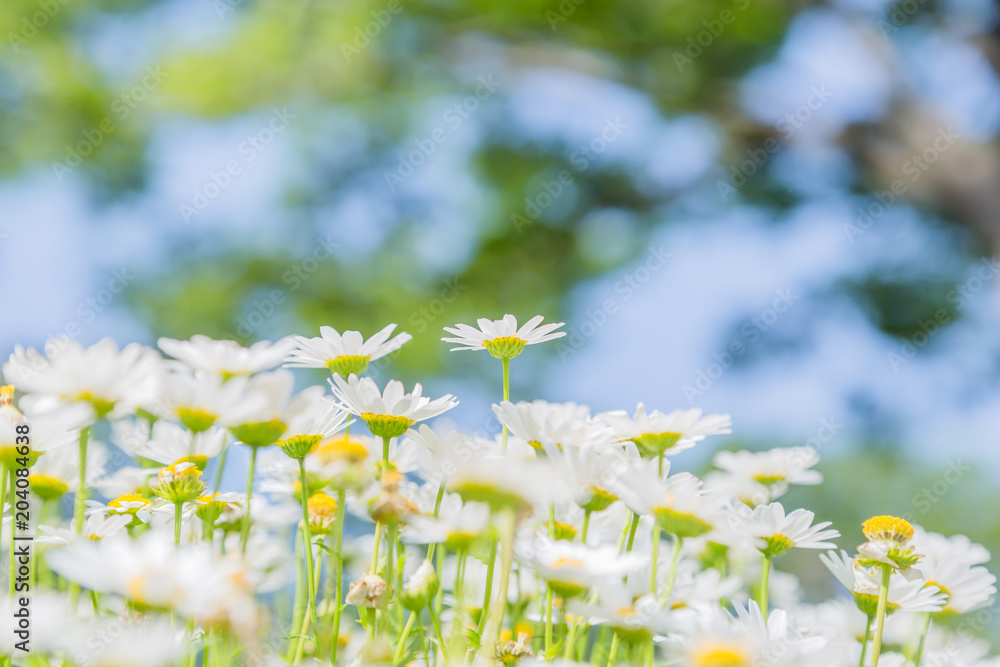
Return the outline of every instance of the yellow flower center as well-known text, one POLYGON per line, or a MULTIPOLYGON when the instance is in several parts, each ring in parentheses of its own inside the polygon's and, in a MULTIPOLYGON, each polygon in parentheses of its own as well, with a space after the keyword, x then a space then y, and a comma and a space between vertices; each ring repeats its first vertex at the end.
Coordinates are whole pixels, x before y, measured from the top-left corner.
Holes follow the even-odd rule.
POLYGON ((561 557, 551 564, 551 569, 557 569, 566 567, 577 568, 581 568, 585 565, 582 560, 574 558, 561 557))
POLYGON ((525 340, 515 336, 503 336, 484 341, 482 345, 493 357, 508 360, 517 356, 522 352, 527 342, 525 340))
POLYGON ((863 531, 866 538, 871 541, 892 541, 904 546, 912 539, 914 532, 912 525, 904 519, 897 517, 884 515, 871 518, 863 523, 863 531))
POLYGON ((369 365, 370 359, 370 355, 342 355, 335 358, 327 360, 326 365, 331 372, 346 377, 353 373, 359 375, 365 371, 369 365))
POLYGON ((337 461, 346 461, 354 464, 363 462, 368 456, 368 449, 357 440, 351 440, 346 436, 328 439, 320 443, 315 452, 315 456, 323 463, 331 463, 337 461))
POLYGON ((10 406, 12 403, 13 396, 15 389, 15 385, 5 385, 0 387, 0 406, 10 406))
POLYGON ((310 517, 318 519, 331 519, 336 515, 337 503, 336 498, 320 492, 310 497, 307 503, 310 517))
POLYGON ((777 484, 786 480, 786 475, 779 473, 768 475, 757 475, 752 479, 765 486, 770 486, 777 484))
POLYGON ((711 646, 697 651, 692 655, 691 667, 749 667, 751 658, 741 648, 729 646, 711 646))
POLYGON ((121 513, 135 514, 138 509, 151 504, 148 499, 137 493, 126 493, 109 502, 108 506, 116 509, 121 513), (141 507, 126 507, 124 503, 134 503, 132 502, 142 503, 141 507))

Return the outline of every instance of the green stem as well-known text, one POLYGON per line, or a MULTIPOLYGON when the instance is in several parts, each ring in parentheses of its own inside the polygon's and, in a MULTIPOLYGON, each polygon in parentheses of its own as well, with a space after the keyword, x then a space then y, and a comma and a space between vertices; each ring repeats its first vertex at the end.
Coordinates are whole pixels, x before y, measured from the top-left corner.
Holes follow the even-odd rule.
POLYGON ((673 534, 673 548, 671 562, 671 568, 661 599, 664 603, 668 603, 673 590, 678 572, 683 542, 683 538, 673 534))
MULTIPOLYGON (((510 361, 507 357, 502 359, 503 371, 503 401, 509 401, 510 394, 509 389, 509 367, 510 361)), ((503 424, 502 428, 501 449, 500 451, 501 455, 505 455, 509 436, 509 430, 506 424, 503 424)))
POLYGON ((382 473, 383 475, 388 471, 389 467, 389 451, 391 438, 387 436, 383 436, 383 440, 382 473))
POLYGON ((758 604, 765 623, 766 624, 768 616, 768 596, 769 578, 772 560, 772 556, 766 555, 764 557, 762 575, 759 593, 758 604))
POLYGON ((490 621, 492 629, 491 635, 488 642, 481 644, 492 649, 496 644, 500 635, 507 604, 509 581, 512 567, 514 551, 514 541, 516 537, 516 516, 512 510, 506 510, 502 517, 504 521, 504 533, 502 537, 501 572, 497 605, 493 608, 490 621))
POLYGON ((221 453, 216 472, 213 488, 213 492, 218 493, 220 487, 227 458, 229 446, 226 446, 221 453))
POLYGON ((78 534, 82 533, 84 518, 85 504, 87 497, 86 472, 86 464, 87 446, 89 441, 90 427, 81 428, 79 438, 79 460, 78 487, 76 491, 74 503, 74 531, 78 534))
MULTIPOLYGON (((300 501, 302 505, 303 521, 302 529, 305 541, 306 569, 306 602, 307 616, 315 633, 318 628, 316 617, 316 598, 314 576, 314 565, 312 549, 311 531, 309 526, 308 497, 304 459, 299 459, 300 487, 300 501)), ((304 633, 300 633, 295 656, 301 657, 305 640, 304 633)))
POLYGON ((925 617, 916 654, 914 658, 914 667, 920 667, 926 639, 931 625, 932 618, 931 613, 925 613, 925 617))
POLYGON ((584 517, 581 530, 581 543, 586 545, 590 519, 591 517, 591 510, 585 510, 584 517))
POLYGON ((486 586, 480 619, 477 625, 477 632, 482 635, 486 622, 487 615, 489 611, 492 597, 492 592, 498 541, 496 537, 491 537, 488 555, 486 582, 486 586))
POLYGON ((246 504, 241 533, 241 554, 245 556, 250 530, 251 521, 250 510, 251 499, 256 465, 257 447, 251 447, 251 455, 249 467, 246 491, 246 504))
POLYGON ((552 647, 552 630, 553 626, 552 621, 554 602, 554 592, 550 584, 546 590, 545 613, 544 646, 545 655, 548 656, 552 647))
POLYGON ((331 664, 336 664, 337 653, 339 645, 339 634, 343 603, 343 560, 342 551, 345 507, 346 501, 346 491, 338 488, 337 495, 336 522, 334 544, 331 556, 334 561, 335 593, 334 616, 332 631, 333 635, 331 645, 330 660, 331 664))
POLYGON ((577 631, 580 626, 581 622, 579 621, 569 624, 568 634, 565 641, 565 646, 563 654, 563 659, 567 661, 571 660, 577 631))
POLYGON ((406 624, 397 644, 397 649, 393 659, 393 664, 398 664, 402 657, 407 639, 417 616, 417 612, 411 611, 411 612, 406 624))
MULTIPOLYGON (((290 627, 293 629, 301 626, 303 616, 305 615, 305 610, 302 597, 304 588, 304 577, 302 569, 297 567, 296 574, 295 588, 292 611, 292 621, 290 627)), ((298 563, 302 555, 302 540, 300 540, 301 530, 296 528, 294 562, 298 563)), ((297 642, 289 641, 286 654, 286 660, 289 664, 293 663, 294 654, 297 647, 297 642)))
POLYGON ((444 664, 448 664, 448 656, 446 644, 445 644, 437 611, 433 605, 429 605, 429 609, 431 617, 432 623, 434 627, 438 642, 442 655, 444 664))
POLYGON ((892 570, 890 566, 886 564, 880 564, 881 575, 880 589, 876 620, 876 631, 873 644, 873 663, 872 667, 877 667, 881 651, 885 617, 887 608, 890 579, 892 570))
POLYGON ((608 663, 607 662, 608 667, 612 667, 616 661, 617 653, 620 640, 618 633, 614 632, 610 649, 608 663))
POLYGON ((865 667, 865 659, 866 659, 868 643, 871 632, 873 620, 873 616, 868 616, 866 626, 865 632, 862 643, 861 656, 859 664, 859 667, 865 667))
POLYGON ((174 523, 174 545, 179 547, 180 543, 181 533, 182 518, 183 502, 175 502, 174 523))

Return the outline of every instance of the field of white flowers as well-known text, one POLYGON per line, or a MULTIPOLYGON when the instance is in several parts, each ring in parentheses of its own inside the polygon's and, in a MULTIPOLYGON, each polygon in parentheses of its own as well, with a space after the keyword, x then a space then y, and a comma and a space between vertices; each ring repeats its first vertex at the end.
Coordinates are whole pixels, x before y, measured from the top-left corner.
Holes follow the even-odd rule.
POLYGON ((6 385, 0 392, 0 492, 5 510, 0 541, 10 553, 1 648, 5 664, 122 667, 257 665, 666 665, 693 667, 982 667, 1000 665, 979 635, 993 622, 994 576, 985 568, 991 554, 965 537, 929 533, 899 517, 875 516, 864 523, 864 545, 838 544, 839 532, 806 509, 784 508, 778 499, 793 485, 819 485, 818 454, 809 447, 719 453, 704 480, 671 465, 671 456, 731 430, 729 415, 638 408, 596 414, 582 404, 511 400, 509 377, 524 349, 564 335, 539 315, 521 326, 509 316, 446 328, 445 342, 461 353, 484 350, 498 360, 495 414, 503 430, 489 438, 436 431, 425 423, 458 405, 452 394, 431 398, 394 380, 381 387, 365 373, 370 363, 401 348, 412 338, 389 325, 366 341, 360 333, 323 327, 318 338, 296 337, 244 347, 232 341, 160 339, 158 350, 105 340, 87 348, 68 340, 52 340, 43 352, 18 347, 2 367, 6 385), (793 549, 811 549, 842 585, 842 594, 818 605, 795 577, 781 569, 781 557, 793 549), (244 493, 219 491, 233 449, 250 452, 244 493), (281 367, 328 369, 329 383, 295 392, 293 371, 281 367))

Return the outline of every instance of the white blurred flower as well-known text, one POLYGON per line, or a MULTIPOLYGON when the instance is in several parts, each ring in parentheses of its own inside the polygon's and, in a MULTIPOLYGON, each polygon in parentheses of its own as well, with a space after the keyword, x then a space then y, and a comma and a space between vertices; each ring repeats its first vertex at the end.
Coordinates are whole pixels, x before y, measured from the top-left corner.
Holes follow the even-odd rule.
POLYGON ((162 351, 194 370, 218 374, 226 378, 242 375, 250 375, 273 369, 280 365, 285 358, 295 346, 294 340, 287 338, 275 342, 259 341, 247 348, 232 340, 216 340, 204 335, 198 334, 185 341, 163 337, 158 340, 158 345, 162 351))
POLYGON ((638 448, 641 455, 647 458, 655 458, 661 455, 673 455, 690 448, 710 435, 726 434, 731 433, 731 417, 725 414, 713 414, 702 416, 702 409, 676 410, 666 414, 656 410, 647 414, 645 404, 639 403, 635 413, 630 416, 624 410, 602 413, 596 417, 607 423, 619 440, 633 442, 638 448))

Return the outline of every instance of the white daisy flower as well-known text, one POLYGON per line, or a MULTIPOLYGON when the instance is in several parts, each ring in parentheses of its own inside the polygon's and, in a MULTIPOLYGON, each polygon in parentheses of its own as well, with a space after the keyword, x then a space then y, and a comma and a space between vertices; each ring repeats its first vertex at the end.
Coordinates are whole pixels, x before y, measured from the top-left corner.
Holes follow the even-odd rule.
POLYGON ((293 338, 297 346, 286 359, 285 367, 327 368, 332 372, 346 377, 352 374, 361 375, 371 362, 394 352, 412 339, 410 334, 403 332, 390 339, 397 325, 391 323, 366 341, 358 331, 346 331, 342 334, 328 325, 320 327, 321 337, 309 338, 297 335, 293 338))
POLYGON ((595 605, 572 600, 568 603, 568 610, 573 614, 603 622, 616 629, 623 638, 635 642, 647 641, 653 635, 665 635, 669 628, 670 618, 669 610, 653 595, 648 593, 637 597, 619 582, 600 587, 598 601, 595 605))
POLYGON ((823 637, 805 637, 791 625, 785 610, 773 610, 766 620, 755 602, 750 602, 746 608, 738 604, 734 605, 736 616, 718 608, 693 618, 687 633, 673 636, 668 644, 668 649, 677 664, 686 666, 735 665, 750 667, 788 667, 810 663, 807 657, 819 651, 827 643, 823 637))
POLYGON ((577 449, 607 445, 613 443, 614 435, 603 422, 592 419, 588 406, 571 403, 552 403, 542 400, 514 403, 507 401, 491 406, 498 419, 509 428, 511 433, 527 442, 539 452, 552 453, 565 448, 577 449))
MULTIPOLYGON (((68 491, 76 491, 79 485, 79 447, 73 445, 78 439, 78 431, 70 431, 66 437, 68 441, 64 446, 58 446, 46 451, 31 468, 28 479, 32 492, 44 500, 56 500, 68 491)), ((88 445, 85 481, 88 486, 93 485, 105 472, 105 465, 108 459, 108 450, 101 442, 91 440, 88 445)))
MULTIPOLYGON (((844 551, 820 554, 820 559, 827 568, 848 591, 852 593, 859 608, 863 612, 873 618, 876 614, 881 582, 881 574, 873 568, 864 567, 859 564, 844 551)), ((894 570, 890 578, 887 613, 898 611, 911 612, 940 612, 947 598, 937 587, 920 580, 910 581, 894 570)))
POLYGON ((813 525, 814 513, 803 509, 797 509, 786 515, 784 508, 779 502, 762 505, 751 509, 741 504, 734 507, 739 517, 736 531, 753 539, 758 549, 767 556, 774 557, 783 555, 793 548, 816 549, 835 549, 836 545, 828 541, 840 537, 840 532, 828 528, 832 522, 823 522, 813 525))
POLYGON ((445 327, 444 330, 455 337, 441 339, 456 346, 451 351, 487 349, 493 357, 504 359, 509 359, 518 356, 526 345, 531 345, 549 341, 565 336, 566 332, 555 332, 565 323, 552 323, 539 326, 545 317, 539 315, 535 316, 518 329, 516 317, 507 313, 502 319, 496 320, 481 318, 477 321, 479 328, 460 323, 452 327, 445 327))
POLYGON ((266 341, 259 341, 246 348, 232 340, 216 340, 204 335, 199 334, 186 341, 163 337, 158 340, 158 345, 162 351, 194 370, 218 374, 225 378, 242 375, 250 375, 273 369, 280 365, 295 346, 295 341, 287 337, 276 342, 266 341))
POLYGON ((521 561, 535 570, 542 579, 548 582, 556 594, 564 598, 578 597, 594 586, 602 584, 609 584, 646 565, 650 561, 649 556, 635 552, 624 554, 613 544, 594 547, 571 543, 563 540, 554 540, 537 533, 518 540, 515 546, 515 553, 521 561))
POLYGON ((726 540, 719 531, 725 529, 725 498, 714 494, 707 494, 703 491, 701 480, 686 472, 668 476, 664 481, 653 467, 657 461, 638 461, 611 480, 610 489, 635 513, 652 517, 658 521, 665 532, 684 538, 699 537, 716 531, 712 538, 718 541, 726 540))
POLYGON ((950 539, 938 534, 927 532, 915 526, 914 544, 916 552, 925 556, 912 568, 920 573, 927 584, 936 586, 948 596, 943 611, 966 613, 986 606, 997 592, 995 576, 982 566, 973 564, 972 560, 980 561, 984 551, 988 560, 989 554, 982 545, 971 543, 964 535, 950 539))
POLYGON ((452 552, 466 551, 480 538, 488 534, 491 519, 489 506, 483 503, 473 502, 463 502, 457 494, 446 493, 443 497, 437 516, 417 515, 410 517, 402 533, 404 541, 414 544, 442 543, 452 552))
POLYGON ((819 454, 811 447, 793 447, 791 448, 777 448, 761 452, 753 452, 742 450, 734 452, 724 451, 717 453, 713 460, 714 465, 740 481, 735 486, 741 489, 738 495, 742 501, 753 500, 752 504, 762 504, 776 499, 785 493, 791 484, 802 485, 815 485, 822 482, 822 474, 810 469, 820 461, 819 454))
POLYGON ((149 439, 130 452, 134 455, 168 466, 178 463, 187 462, 193 463, 203 471, 209 460, 220 454, 227 443, 229 435, 226 430, 219 427, 212 427, 196 434, 179 425, 160 420, 153 424, 149 439))
POLYGON ((59 544, 64 545, 76 542, 81 539, 98 540, 113 536, 124 530, 132 520, 131 516, 118 514, 107 516, 103 513, 92 513, 86 518, 81 534, 73 530, 40 525, 39 529, 44 535, 38 537, 37 542, 45 544, 59 544))
POLYGON ((121 617, 107 620, 90 619, 80 626, 71 628, 69 633, 61 637, 67 654, 74 656, 74 663, 94 667, 119 667, 126 665, 133 667, 166 667, 177 663, 191 651, 191 643, 184 630, 179 630, 165 619, 148 618, 136 623, 126 623, 121 617))
POLYGON ((380 437, 398 437, 416 423, 435 417, 456 406, 458 402, 453 395, 448 394, 433 400, 422 395, 422 385, 416 383, 412 392, 407 393, 400 381, 392 380, 387 383, 384 392, 380 391, 374 380, 368 377, 360 378, 352 373, 347 380, 337 374, 329 380, 339 407, 363 419, 373 434, 380 437))
POLYGON ((162 360, 155 350, 135 343, 120 349, 115 341, 106 338, 87 348, 72 339, 52 340, 47 344, 46 349, 51 345, 54 351, 52 356, 44 356, 33 348, 26 349, 17 344, 14 352, 3 366, 4 377, 27 394, 22 400, 22 406, 29 414, 38 414, 76 404, 87 405, 90 409, 90 421, 105 417, 113 419, 132 413, 138 407, 152 402, 157 396, 162 360))
POLYGON ((647 414, 644 404, 639 403, 634 415, 630 416, 624 411, 616 411, 603 413, 597 416, 610 426, 620 440, 633 442, 638 448, 641 455, 646 458, 656 458, 662 455, 672 455, 693 447, 698 442, 710 435, 726 434, 731 433, 731 419, 729 415, 721 414, 702 415, 702 409, 677 410, 664 414, 657 410, 647 414))
POLYGON ((164 374, 160 398, 155 404, 147 406, 147 410, 160 418, 175 419, 192 431, 201 432, 216 424, 225 426, 247 422, 263 408, 261 396, 248 391, 249 377, 240 376, 227 379, 219 374, 181 368, 164 374))

